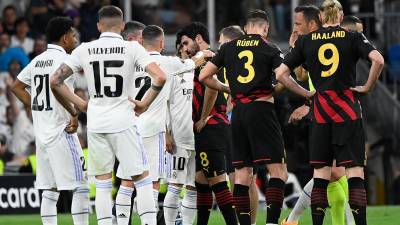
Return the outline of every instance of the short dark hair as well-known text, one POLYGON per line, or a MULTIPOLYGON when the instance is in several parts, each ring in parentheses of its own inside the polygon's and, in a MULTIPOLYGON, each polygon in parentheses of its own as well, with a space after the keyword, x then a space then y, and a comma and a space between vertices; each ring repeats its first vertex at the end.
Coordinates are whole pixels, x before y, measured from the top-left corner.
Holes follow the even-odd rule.
POLYGON ((342 27, 344 25, 356 25, 358 23, 362 23, 362 22, 358 17, 354 16, 345 16, 342 21, 341 23, 342 27))
POLYGON ((9 6, 8 4, 5 8, 4 6, 3 13, 4 15, 5 11, 10 10, 10 9, 16 12, 17 10, 15 6, 11 4, 9 6))
POLYGON ((68 17, 55 17, 51 19, 47 25, 46 30, 46 34, 47 38, 50 43, 58 42, 62 36, 68 33, 69 32, 73 31, 72 29, 73 25, 73 21, 68 17))
POLYGON ((98 12, 98 19, 100 20, 104 18, 117 18, 117 17, 122 19, 123 17, 123 13, 121 9, 115 6, 110 5, 108 6, 103 6, 98 12))
POLYGON ((265 11, 258 9, 251 11, 248 15, 246 20, 246 24, 253 23, 265 22, 269 23, 269 16, 265 11))
POLYGON ((243 30, 239 27, 241 26, 234 25, 223 28, 219 33, 220 36, 221 34, 230 39, 235 39, 245 34, 243 30))
POLYGON ((161 36, 164 34, 162 33, 164 33, 162 28, 156 25, 149 25, 147 26, 146 26, 142 33, 144 43, 147 43, 152 42, 156 40, 161 36))
POLYGON ((124 29, 121 35, 122 35, 124 39, 127 39, 127 36, 130 34, 138 35, 138 32, 144 30, 146 26, 142 23, 137 21, 130 21, 126 23, 125 24, 124 29))
MULTIPOLYGON (((203 23, 199 22, 193 22, 185 27, 179 32, 181 36, 179 37, 181 37, 185 35, 193 40, 195 39, 197 35, 201 35, 204 41, 208 44, 210 44, 209 33, 207 28, 203 23)), ((182 38, 179 38, 179 39, 180 40, 182 38)))
POLYGON ((320 26, 321 28, 322 24, 319 17, 320 11, 316 6, 312 5, 300 5, 302 6, 297 6, 295 9, 295 13, 303 13, 304 17, 305 18, 307 22, 313 21, 317 24, 319 28, 320 26))
POLYGON ((16 27, 20 25, 20 24, 27 23, 29 26, 29 24, 28 20, 24 17, 21 17, 17 19, 15 23, 15 25, 16 27))

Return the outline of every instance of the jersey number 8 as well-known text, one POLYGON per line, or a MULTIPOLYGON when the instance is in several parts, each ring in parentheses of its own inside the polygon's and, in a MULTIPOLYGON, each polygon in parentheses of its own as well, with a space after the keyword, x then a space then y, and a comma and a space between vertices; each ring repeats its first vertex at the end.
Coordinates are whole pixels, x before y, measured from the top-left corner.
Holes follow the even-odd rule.
POLYGON ((330 43, 328 43, 321 46, 318 51, 318 58, 321 64, 325 66, 331 66, 329 70, 323 71, 321 71, 321 77, 327 77, 331 76, 335 73, 338 68, 339 62, 339 53, 337 48, 334 44, 330 43), (329 50, 332 52, 332 56, 330 58, 326 58, 325 55, 325 54, 327 50, 329 50))

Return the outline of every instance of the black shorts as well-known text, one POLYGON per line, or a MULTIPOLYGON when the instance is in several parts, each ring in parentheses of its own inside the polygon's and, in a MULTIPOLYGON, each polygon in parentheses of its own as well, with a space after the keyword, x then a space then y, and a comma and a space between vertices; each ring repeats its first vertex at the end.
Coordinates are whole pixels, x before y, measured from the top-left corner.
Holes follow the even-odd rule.
POLYGON ((226 159, 225 157, 227 145, 227 139, 229 130, 229 126, 225 124, 219 124, 217 125, 206 125, 200 133, 195 132, 195 139, 196 161, 196 171, 203 171, 205 175, 209 178, 221 175, 226 173, 226 159))
POLYGON ((281 129, 275 111, 274 104, 263 101, 255 101, 245 104, 237 104, 233 110, 231 123, 232 129, 232 137, 233 143, 232 160, 235 168, 250 167, 254 165, 263 165, 273 163, 285 163, 285 156, 284 147, 281 129))
POLYGON ((313 123, 311 124, 310 147, 310 163, 315 167, 332 166, 333 159, 336 159, 336 166, 342 166, 349 167, 362 166, 366 166, 365 140, 364 131, 361 119, 352 121, 348 121, 341 123, 331 123, 321 124, 313 123))

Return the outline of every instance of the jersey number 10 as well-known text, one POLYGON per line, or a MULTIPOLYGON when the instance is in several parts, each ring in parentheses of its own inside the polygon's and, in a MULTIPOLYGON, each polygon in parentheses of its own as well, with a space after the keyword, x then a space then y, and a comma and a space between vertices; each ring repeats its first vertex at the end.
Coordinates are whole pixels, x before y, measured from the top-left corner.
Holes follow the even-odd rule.
MULTIPOLYGON (((104 86, 104 95, 108 97, 119 97, 122 95, 123 83, 123 78, 121 75, 115 74, 110 74, 107 72, 107 68, 115 68, 122 67, 124 63, 124 61, 120 60, 107 60, 103 62, 103 77, 115 78, 116 85, 115 86, 115 91, 111 91, 111 87, 109 86, 104 86)), ((96 94, 92 97, 97 98, 102 98, 104 97, 102 93, 101 92, 102 87, 101 83, 100 70, 100 62, 98 61, 93 61, 89 63, 91 64, 93 68, 94 80, 95 90, 96 94)))

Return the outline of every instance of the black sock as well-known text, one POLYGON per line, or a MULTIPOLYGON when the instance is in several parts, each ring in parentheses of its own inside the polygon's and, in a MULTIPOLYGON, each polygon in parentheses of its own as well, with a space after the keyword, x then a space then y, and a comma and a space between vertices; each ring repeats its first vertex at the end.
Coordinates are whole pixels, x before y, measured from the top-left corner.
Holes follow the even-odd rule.
POLYGON ((249 190, 249 186, 247 186, 239 184, 235 184, 234 187, 233 197, 237 215, 239 220, 240 225, 250 225, 251 223, 251 218, 250 214, 251 210, 250 205, 249 190))
POLYGON ((267 216, 266 223, 278 224, 278 221, 281 213, 283 201, 284 199, 284 190, 285 182, 282 180, 278 178, 270 178, 269 181, 265 196, 266 198, 267 212, 267 216))
POLYGON ((230 225, 231 224, 235 225, 238 223, 237 220, 234 207, 233 206, 233 199, 232 194, 229 190, 226 181, 224 181, 216 184, 211 187, 215 195, 218 206, 223 216, 226 223, 226 224, 230 225))
POLYGON ((367 224, 366 217, 366 210, 367 202, 366 191, 364 185, 364 181, 362 178, 358 177, 354 177, 349 179, 348 178, 349 192, 349 203, 355 222, 355 224, 360 225, 365 225, 367 224))
POLYGON ((201 184, 197 182, 195 182, 195 184, 197 192, 197 225, 207 225, 208 223, 213 201, 212 191, 208 184, 201 184))
POLYGON ((313 225, 321 225, 323 224, 326 208, 328 207, 327 192, 327 187, 329 183, 329 180, 327 180, 319 178, 314 178, 314 184, 311 195, 311 208, 313 225))

